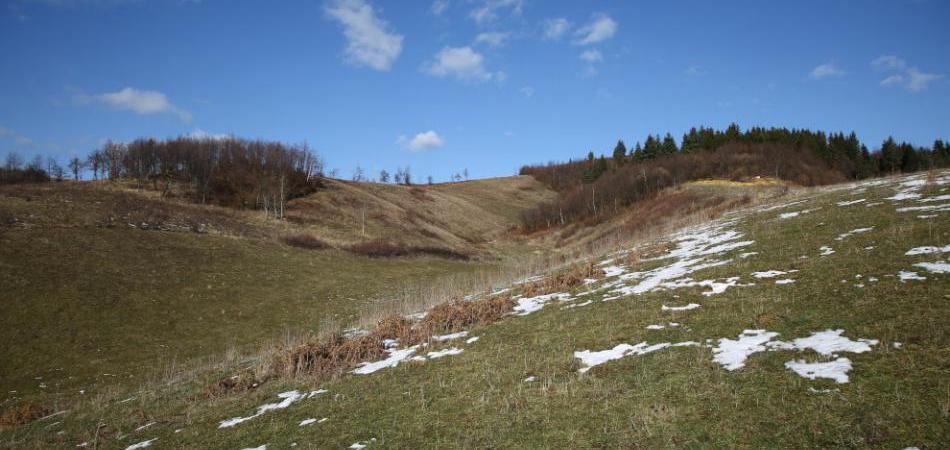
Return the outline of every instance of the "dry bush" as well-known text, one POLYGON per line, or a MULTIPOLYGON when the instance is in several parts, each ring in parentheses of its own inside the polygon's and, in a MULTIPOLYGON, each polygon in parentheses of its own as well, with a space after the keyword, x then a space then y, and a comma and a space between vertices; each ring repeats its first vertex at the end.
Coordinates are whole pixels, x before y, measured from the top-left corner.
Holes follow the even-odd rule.
POLYGON ((405 317, 398 315, 393 315, 382 319, 374 326, 369 335, 377 338, 381 340, 390 339, 395 339, 404 344, 416 342, 420 339, 421 333, 415 329, 413 321, 405 317))
POLYGON ((299 235, 286 236, 281 239, 282 242, 293 247, 311 250, 314 250, 330 248, 330 245, 323 241, 309 234, 297 234, 299 235))
POLYGON ((602 279, 605 275, 604 271, 597 268, 593 261, 591 260, 581 264, 573 266, 570 270, 550 276, 538 281, 532 283, 528 283, 522 286, 522 295, 529 297, 567 290, 583 284, 586 279, 602 279))
POLYGON ((50 414, 52 410, 42 405, 31 403, 26 403, 5 411, 0 416, 0 429, 14 427, 27 424, 50 414))
POLYGON ((247 391, 256 387, 264 381, 258 379, 252 370, 244 370, 235 375, 220 380, 205 388, 203 392, 203 396, 212 399, 234 393, 239 393, 247 391))
POLYGON ((376 239, 350 245, 347 250, 354 254, 376 258, 383 257, 394 257, 427 255, 451 259, 467 260, 471 257, 466 254, 447 248, 431 246, 407 246, 403 244, 395 243, 380 239, 376 239))
POLYGON ((270 375, 288 377, 305 376, 303 375, 322 377, 339 375, 350 369, 354 368, 361 362, 377 358, 383 354, 385 350, 381 339, 370 335, 347 338, 339 334, 335 334, 323 338, 315 337, 275 352, 265 364, 264 373, 270 375))
POLYGON ((419 323, 418 328, 429 334, 436 333, 448 333, 458 331, 470 325, 485 324, 498 321, 513 310, 515 303, 508 295, 470 301, 458 300, 440 304, 430 309, 424 319, 419 323))

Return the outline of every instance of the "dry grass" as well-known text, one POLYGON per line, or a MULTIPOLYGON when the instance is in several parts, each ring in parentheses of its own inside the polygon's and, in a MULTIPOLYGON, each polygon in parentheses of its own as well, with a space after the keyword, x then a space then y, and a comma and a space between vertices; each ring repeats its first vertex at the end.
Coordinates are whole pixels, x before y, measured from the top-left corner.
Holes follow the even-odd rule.
POLYGON ((602 279, 605 274, 603 270, 597 268, 592 260, 590 260, 575 266, 564 272, 558 273, 535 282, 526 284, 522 286, 522 294, 527 297, 531 297, 570 289, 580 285, 587 279, 602 279))
POLYGON ((271 358, 263 362, 259 371, 263 376, 258 375, 259 380, 268 379, 272 376, 282 377, 313 376, 319 378, 339 376, 348 370, 356 367, 359 363, 380 357, 384 354, 385 348, 381 339, 368 335, 347 338, 341 334, 335 334, 323 337, 315 337, 304 340, 288 348, 280 349, 272 353, 271 358))
POLYGON ((42 405, 31 403, 26 403, 0 413, 0 429, 15 427, 29 423, 46 416, 50 414, 52 410, 42 405))
POLYGON ((281 239, 282 242, 288 245, 299 248, 311 250, 314 250, 330 248, 330 245, 323 241, 309 234, 298 234, 296 235, 286 236, 281 239))
POLYGON ((446 333, 459 331, 469 326, 491 323, 499 320, 512 311, 515 303, 508 295, 470 301, 458 300, 437 305, 430 309, 418 327, 429 335, 436 333, 446 333))

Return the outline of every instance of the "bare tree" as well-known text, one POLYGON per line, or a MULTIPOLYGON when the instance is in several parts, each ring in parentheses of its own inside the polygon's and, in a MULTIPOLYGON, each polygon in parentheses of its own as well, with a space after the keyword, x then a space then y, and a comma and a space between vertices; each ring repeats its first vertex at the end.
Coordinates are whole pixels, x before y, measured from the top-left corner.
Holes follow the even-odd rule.
POLYGON ((353 170, 352 181, 354 181, 359 182, 364 181, 365 177, 363 168, 359 166, 358 166, 353 170))
POLYGON ((430 174, 428 177, 427 175, 427 181, 428 185, 432 185, 433 183, 433 178, 430 174))
POLYGON ((19 170, 22 166, 24 161, 22 157, 15 151, 10 151, 7 155, 5 163, 5 168, 10 171, 15 170, 19 170))
POLYGON ((388 183, 390 179, 390 174, 384 169, 380 171, 379 179, 381 183, 388 183))
POLYGON ((69 160, 68 166, 73 175, 73 179, 78 181, 81 180, 81 173, 85 166, 84 162, 78 157, 74 157, 69 160))
POLYGON ((463 172, 463 175, 466 181, 469 179, 469 172, 467 168, 465 168, 463 172))

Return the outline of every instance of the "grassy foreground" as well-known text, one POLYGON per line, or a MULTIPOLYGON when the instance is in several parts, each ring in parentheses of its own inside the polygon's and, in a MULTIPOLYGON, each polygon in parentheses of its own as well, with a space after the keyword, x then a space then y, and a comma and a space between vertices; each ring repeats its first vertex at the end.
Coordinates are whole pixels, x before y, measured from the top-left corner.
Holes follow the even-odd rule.
MULTIPOLYGON (((940 204, 882 200, 895 193, 895 184, 798 193, 799 204, 769 211, 745 211, 733 228, 755 243, 723 254, 731 263, 690 273, 695 280, 740 277, 739 284, 755 283, 706 297, 704 287, 658 290, 603 303, 601 292, 469 331, 477 342, 451 341, 426 350, 457 346, 461 354, 330 381, 301 379, 270 382, 248 393, 209 400, 194 397, 221 373, 205 374, 173 384, 156 385, 127 402, 85 400, 74 405, 67 413, 0 433, 2 445, 12 448, 72 447, 83 442, 99 448, 121 448, 152 439, 151 448, 346 448, 357 442, 372 448, 825 448, 938 448, 950 440, 950 353, 949 275, 929 272, 912 264, 947 259, 947 254, 905 255, 912 247, 948 245, 950 236, 946 212, 898 212, 896 208, 940 204), (815 352, 764 352, 751 355, 742 369, 728 372, 712 360, 711 348, 703 346, 672 348, 611 361, 580 375, 574 351, 607 349, 619 344, 719 340, 756 328, 779 332, 779 339, 790 340, 828 329, 845 329, 844 336, 880 340, 869 353, 845 354, 853 362, 849 383, 804 379, 783 366, 789 359, 821 360, 815 352), (305 391, 321 388, 329 391, 229 428, 217 428, 222 420, 252 414, 259 405, 279 402, 276 394, 293 389, 305 391), (778 286, 773 279, 754 279, 752 271, 798 270, 785 276, 796 282, 778 286), (661 305, 702 304, 690 311, 661 311, 661 305), (916 271, 927 280, 899 281, 899 271, 916 271), (674 322, 682 326, 660 330, 646 330, 647 325, 674 322), (843 233, 871 226, 873 230, 836 240, 843 233), (809 209, 807 213, 781 220, 778 214, 809 209), (832 247, 835 253, 820 257, 822 245, 832 247), (303 426, 298 424, 309 418, 328 420, 303 426), (841 207, 838 203, 861 199, 865 201, 841 207), (592 304, 565 309, 590 299, 592 304), (744 259, 739 253, 758 252, 744 259)), ((629 270, 645 270, 660 266, 664 261, 649 261, 629 270)), ((947 187, 936 187, 926 195, 945 195, 947 187)))

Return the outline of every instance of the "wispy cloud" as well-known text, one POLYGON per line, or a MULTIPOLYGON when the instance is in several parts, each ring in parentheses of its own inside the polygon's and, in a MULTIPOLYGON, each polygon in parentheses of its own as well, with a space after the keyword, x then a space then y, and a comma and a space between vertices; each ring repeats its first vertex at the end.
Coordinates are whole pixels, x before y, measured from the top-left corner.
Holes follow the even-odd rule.
POLYGON ((419 151, 430 150, 442 147, 444 144, 444 140, 433 130, 418 133, 410 138, 405 135, 401 135, 397 138, 396 143, 406 149, 412 151, 419 151))
POLYGON ((542 25, 543 27, 543 38, 546 40, 558 40, 571 28, 571 24, 566 18, 549 18, 544 21, 542 25))
POLYGON ((575 33, 575 39, 574 43, 578 45, 588 45, 597 43, 609 39, 615 35, 619 24, 607 15, 602 14, 596 14, 591 22, 578 29, 575 33))
POLYGON ((166 95, 158 91, 140 90, 131 87, 127 87, 121 90, 89 96, 81 94, 76 97, 81 102, 92 101, 104 104, 116 110, 131 111, 141 115, 161 114, 166 113, 175 115, 184 122, 190 122, 192 117, 191 113, 173 104, 166 95))
POLYGON ((423 71, 433 76, 441 77, 450 76, 463 81, 486 81, 490 80, 503 81, 505 77, 503 72, 492 73, 485 68, 483 55, 477 52, 470 47, 445 47, 436 54, 433 60, 423 65, 423 71))
POLYGON ((591 49, 592 50, 587 50, 581 53, 579 56, 580 59, 589 63, 594 63, 603 61, 603 56, 599 50, 591 49))
POLYGON ((9 128, 4 127, 0 125, 0 138, 12 140, 18 147, 25 147, 29 148, 34 147, 35 144, 33 140, 28 137, 21 134, 9 128))
POLYGON ((826 78, 842 76, 846 73, 832 63, 827 63, 816 66, 810 73, 809 76, 812 79, 817 80, 826 78))
POLYGON ((443 14, 447 10, 449 6, 449 0, 435 0, 430 7, 430 10, 434 15, 439 16, 443 14))
POLYGON ((703 66, 699 65, 693 65, 684 70, 684 73, 688 76, 696 77, 705 75, 707 72, 703 66))
POLYGON ((365 66, 382 71, 388 71, 399 56, 402 50, 403 35, 388 31, 388 24, 377 16, 371 5, 362 0, 337 0, 325 6, 325 11, 328 16, 340 23, 343 28, 347 43, 344 51, 347 61, 352 64, 365 66))
POLYGON ((216 134, 210 133, 200 128, 196 128, 191 132, 186 135, 186 136, 192 139, 203 140, 222 140, 226 139, 231 136, 224 134, 216 134))
POLYGON ((525 86, 521 88, 520 87, 519 92, 524 97, 528 98, 532 97, 535 93, 535 88, 531 86, 525 86))
POLYGON ((475 44, 485 44, 494 47, 499 47, 504 45, 510 35, 508 33, 500 32, 485 32, 477 35, 475 39, 475 44))
POLYGON ((470 17, 479 25, 484 25, 495 21, 498 17, 499 11, 508 10, 513 14, 520 14, 522 10, 523 0, 483 0, 480 5, 470 12, 470 17))
POLYGON ((914 93, 926 90, 932 82, 942 78, 942 74, 921 72, 917 67, 910 66, 905 60, 894 55, 883 55, 871 61, 871 66, 876 69, 881 71, 892 72, 879 82, 881 86, 898 86, 902 87, 908 91, 914 93))

